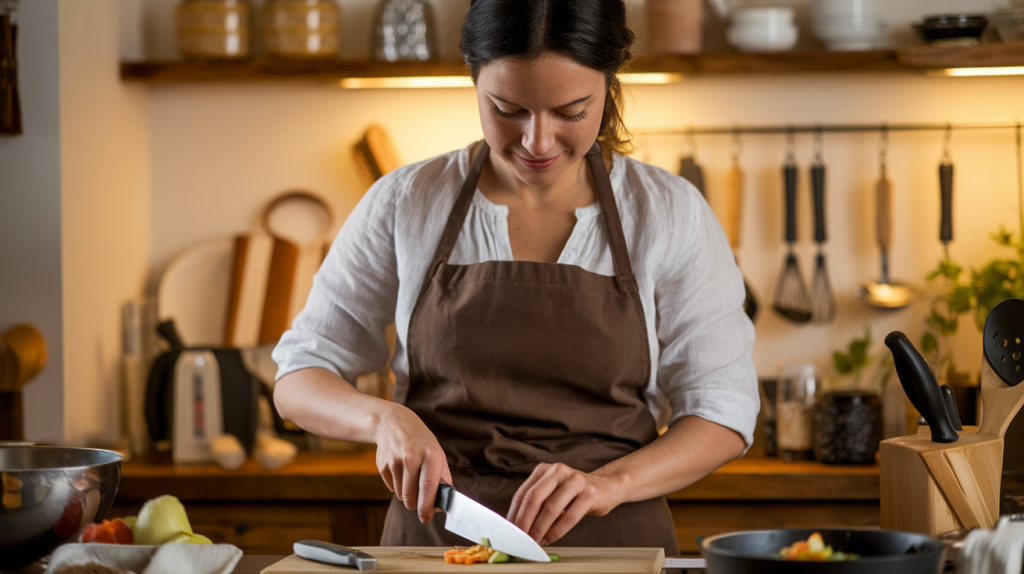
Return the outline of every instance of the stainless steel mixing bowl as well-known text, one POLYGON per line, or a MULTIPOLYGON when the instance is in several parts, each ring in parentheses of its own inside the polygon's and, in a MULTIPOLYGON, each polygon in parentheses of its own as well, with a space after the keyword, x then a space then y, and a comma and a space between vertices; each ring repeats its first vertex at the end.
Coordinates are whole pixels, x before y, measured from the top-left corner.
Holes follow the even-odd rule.
POLYGON ((0 570, 17 568, 31 563, 65 542, 73 541, 87 524, 100 521, 112 506, 119 484, 122 455, 117 452, 95 449, 41 446, 2 446, 0 450, 0 474, 2 497, 0 504, 0 570))

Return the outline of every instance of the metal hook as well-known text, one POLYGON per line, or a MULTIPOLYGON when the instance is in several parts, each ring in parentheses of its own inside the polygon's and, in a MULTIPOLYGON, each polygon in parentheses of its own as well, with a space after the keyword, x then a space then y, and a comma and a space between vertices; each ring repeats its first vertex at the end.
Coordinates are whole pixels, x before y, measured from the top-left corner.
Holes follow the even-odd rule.
POLYGON ((732 134, 733 136, 731 142, 731 153, 733 164, 738 166, 740 152, 742 151, 741 130, 739 127, 735 127, 732 134))
POLYGON ((815 163, 820 165, 822 162, 823 136, 823 127, 818 123, 815 127, 814 155, 815 163))
POLYGON ((944 132, 943 143, 943 150, 942 161, 945 165, 951 163, 950 152, 950 143, 952 132, 952 127, 951 123, 947 122, 946 128, 944 132))
POLYGON ((880 164, 882 172, 884 173, 886 168, 887 163, 888 141, 888 129, 887 124, 883 123, 880 130, 880 142, 879 146, 880 152, 880 164))
POLYGON ((791 125, 787 127, 786 138, 786 156, 788 164, 795 164, 795 128, 791 125))

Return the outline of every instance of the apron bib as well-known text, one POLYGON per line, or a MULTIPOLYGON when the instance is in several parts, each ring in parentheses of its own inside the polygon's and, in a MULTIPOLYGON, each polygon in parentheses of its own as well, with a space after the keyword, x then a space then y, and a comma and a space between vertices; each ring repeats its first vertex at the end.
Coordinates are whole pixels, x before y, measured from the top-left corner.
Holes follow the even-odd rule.
MULTIPOLYGON (((657 437, 655 422, 644 399, 651 368, 645 319, 610 182, 598 143, 587 154, 612 253, 616 276, 602 276, 572 265, 524 261, 491 261, 467 265, 447 264, 467 214, 489 149, 483 141, 453 207, 409 322, 409 383, 396 386, 395 400, 413 410, 436 436, 446 454, 455 488, 502 515, 506 515, 514 493, 538 464, 560 462, 587 473, 647 445, 657 437)), ((605 517, 587 516, 554 546, 662 546, 670 556, 678 553, 673 523, 664 496, 646 501, 622 504, 605 517)), ((443 529, 443 512, 426 525, 394 497, 387 516, 382 545, 467 546, 466 540, 443 529)))

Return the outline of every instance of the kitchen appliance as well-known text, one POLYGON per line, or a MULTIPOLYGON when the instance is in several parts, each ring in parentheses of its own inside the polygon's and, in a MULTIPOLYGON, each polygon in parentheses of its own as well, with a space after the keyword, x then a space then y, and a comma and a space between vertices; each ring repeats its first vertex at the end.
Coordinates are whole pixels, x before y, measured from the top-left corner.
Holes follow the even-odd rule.
POLYGON ((378 4, 374 21, 374 58, 379 61, 424 61, 436 59, 437 55, 434 37, 435 33, 432 9, 430 3, 424 0, 381 0, 378 4))
POLYGON ((811 301, 794 252, 794 244, 796 240, 796 210, 797 168, 794 157, 794 137, 791 131, 787 137, 787 161, 783 169, 785 205, 785 240, 788 245, 788 250, 783 269, 777 281, 773 301, 773 309, 785 318, 798 323, 806 323, 812 319, 811 301))
POLYGON ((60 544, 77 539, 79 533, 87 524, 103 520, 112 505, 118 488, 122 455, 112 451, 82 448, 39 446, 0 446, 0 472, 2 476, 2 503, 0 507, 0 570, 14 569, 27 565, 49 553, 60 544))
MULTIPOLYGON (((516 572, 526 574, 660 574, 663 566, 668 567, 663 548, 633 548, 555 547, 549 548, 560 556, 560 561, 544 563, 492 564, 481 563, 465 566, 446 564, 443 559, 444 547, 371 547, 362 546, 353 548, 376 558, 378 571, 402 572, 423 574, 460 572, 466 570, 473 574, 488 574, 516 572)), ((343 574, 352 570, 308 560, 292 555, 262 570, 262 574, 343 574)))
POLYGON ((916 297, 917 291, 913 288, 901 283, 891 281, 889 275, 889 263, 888 254, 891 246, 892 234, 892 188, 886 172, 887 140, 887 129, 883 127, 881 131, 880 158, 880 176, 876 186, 876 235, 880 252, 880 277, 878 282, 870 282, 857 288, 856 293, 863 303, 873 307, 885 309, 895 309, 905 307, 916 297))
POLYGON ((442 509, 445 513, 445 529, 465 538, 475 544, 485 538, 489 540, 489 547, 510 555, 538 562, 551 562, 550 558, 539 545, 524 531, 498 514, 474 500, 460 493, 452 485, 440 484, 436 496, 435 507, 442 509))
POLYGON ((822 130, 818 128, 815 134, 815 158, 811 170, 812 196, 814 209, 815 233, 814 239, 817 244, 817 251, 815 268, 811 290, 811 305, 812 321, 817 324, 829 323, 834 320, 836 309, 835 300, 826 267, 823 246, 826 239, 825 182, 826 170, 822 160, 821 150, 822 146, 822 130))
POLYGON ((945 549, 941 541, 918 533, 871 529, 824 529, 797 528, 726 533, 706 538, 701 542, 701 551, 707 562, 707 574, 810 574, 823 573, 870 574, 937 574, 943 570, 945 549), (806 540, 814 532, 820 532, 826 545, 831 545, 834 550, 862 555, 858 560, 838 562, 805 562, 789 561, 774 557, 781 549, 801 540, 806 540))
POLYGON ((152 440, 159 450, 170 439, 174 463, 193 463, 214 462, 209 442, 223 433, 234 435, 249 452, 253 449, 259 415, 258 396, 266 393, 264 384, 248 372, 238 349, 186 348, 177 335, 172 321, 161 323, 159 329, 172 348, 156 359, 150 373, 146 394, 146 418, 152 440))
POLYGON ((954 430, 939 390, 920 356, 913 350, 911 368, 901 371, 897 360, 898 374, 915 403, 928 420, 931 432, 884 440, 881 449, 881 527, 935 534, 971 527, 992 528, 998 518, 1004 435, 1009 424, 1024 403, 1024 390, 1021 360, 1024 334, 1024 299, 1007 299, 994 307, 987 318, 983 334, 984 355, 980 375, 983 416, 980 427, 965 427, 959 434, 954 430))

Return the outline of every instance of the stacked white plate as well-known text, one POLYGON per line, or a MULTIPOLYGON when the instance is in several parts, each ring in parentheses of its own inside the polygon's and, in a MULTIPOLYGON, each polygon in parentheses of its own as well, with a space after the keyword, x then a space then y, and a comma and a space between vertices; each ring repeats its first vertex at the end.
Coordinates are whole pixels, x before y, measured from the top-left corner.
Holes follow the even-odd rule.
POLYGON ((873 0, 818 0, 810 17, 811 27, 815 34, 825 45, 827 49, 834 51, 848 51, 869 50, 875 48, 884 29, 884 24, 873 0))

